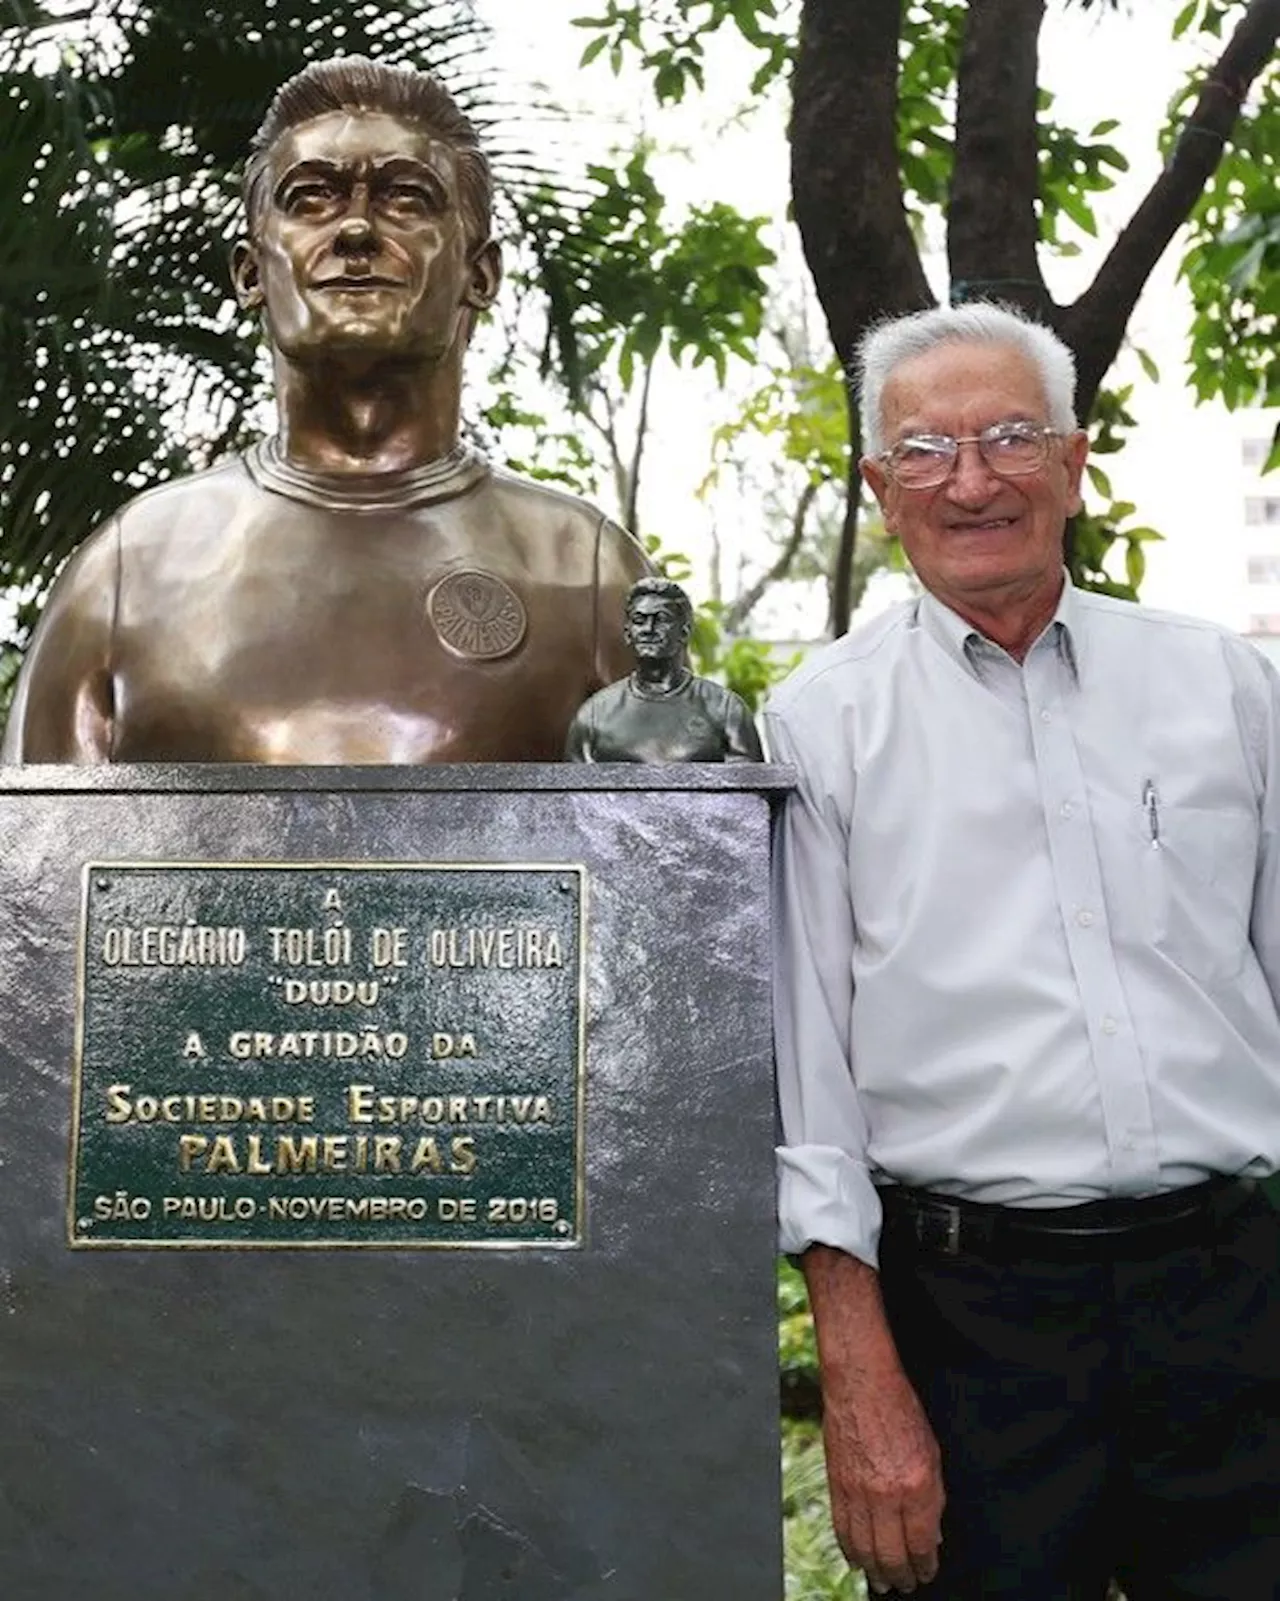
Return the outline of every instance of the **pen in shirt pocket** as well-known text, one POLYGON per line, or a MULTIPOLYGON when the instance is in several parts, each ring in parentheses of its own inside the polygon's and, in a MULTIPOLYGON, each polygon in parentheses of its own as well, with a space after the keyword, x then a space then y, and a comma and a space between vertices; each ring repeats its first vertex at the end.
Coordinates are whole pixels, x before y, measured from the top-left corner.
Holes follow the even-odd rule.
POLYGON ((1148 832, 1152 848, 1156 849, 1160 848, 1160 824, 1158 792, 1154 780, 1147 778, 1144 783, 1142 791, 1142 805, 1146 815, 1148 832))

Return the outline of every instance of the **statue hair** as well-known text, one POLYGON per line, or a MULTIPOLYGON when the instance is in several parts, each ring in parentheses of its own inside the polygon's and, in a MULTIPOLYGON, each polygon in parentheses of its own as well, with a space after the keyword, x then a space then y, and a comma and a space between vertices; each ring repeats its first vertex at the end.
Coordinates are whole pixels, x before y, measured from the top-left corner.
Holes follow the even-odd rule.
POLYGON ((310 63, 278 89, 252 141, 241 188, 250 232, 253 236, 265 205, 264 182, 271 149, 284 133, 298 125, 336 111, 374 111, 415 124, 455 149, 458 159, 460 205, 470 247, 475 251, 490 239, 493 187, 491 170, 476 129, 441 82, 428 72, 354 55, 310 63))
POLYGON ((692 604, 687 594, 680 585, 672 580, 657 576, 649 576, 639 580, 631 586, 627 596, 624 610, 629 617, 633 602, 643 596, 651 596, 670 602, 677 607, 685 624, 691 626, 693 618, 692 604))
POLYGON ((977 302, 957 306, 939 307, 879 322, 862 337, 856 357, 855 376, 862 410, 865 455, 875 457, 886 448, 883 408, 885 386, 900 365, 945 344, 979 344, 1013 349, 1030 362, 1041 378, 1050 426, 1065 434, 1078 427, 1074 409, 1075 361, 1071 351, 1050 329, 1005 304, 977 302))

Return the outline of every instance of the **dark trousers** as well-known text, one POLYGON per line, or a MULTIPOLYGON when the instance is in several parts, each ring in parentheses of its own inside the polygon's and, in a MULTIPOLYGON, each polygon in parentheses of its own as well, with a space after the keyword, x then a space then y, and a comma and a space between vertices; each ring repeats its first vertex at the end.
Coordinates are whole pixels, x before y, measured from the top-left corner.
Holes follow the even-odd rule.
POLYGON ((1280 1599, 1280 1216, 1259 1192, 1216 1228, 1216 1238, 1145 1261, 1002 1261, 928 1253, 888 1225, 881 1247, 881 1287, 901 1355, 940 1441, 947 1499, 938 1579, 919 1594, 926 1601, 1103 1601, 1110 1577, 1118 1578, 1129 1601, 1273 1601, 1280 1599))

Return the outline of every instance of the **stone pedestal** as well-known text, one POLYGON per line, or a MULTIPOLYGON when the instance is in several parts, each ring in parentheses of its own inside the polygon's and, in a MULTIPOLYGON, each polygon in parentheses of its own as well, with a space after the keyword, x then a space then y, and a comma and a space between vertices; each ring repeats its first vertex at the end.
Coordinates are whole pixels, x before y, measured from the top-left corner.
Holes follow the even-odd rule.
MULTIPOLYGON (((778 768, 586 769, 557 766, 417 769, 13 769, 0 777, 0 1589, 9 1601, 774 1601, 781 1595, 768 970, 769 801, 787 782, 778 768), (90 1190, 68 1199, 73 1136, 103 1123, 106 1103, 87 1063, 78 1121, 73 1112, 85 864, 98 863, 546 864, 582 870, 581 1206, 559 1238, 510 1241, 248 1245, 213 1236, 94 1248, 90 1190)), ((174 1016, 176 1034, 200 1032, 190 1016, 174 1016)), ((144 1082, 126 1060, 119 1083, 144 1082)), ((209 1063, 226 1047, 215 1025, 209 1063)))

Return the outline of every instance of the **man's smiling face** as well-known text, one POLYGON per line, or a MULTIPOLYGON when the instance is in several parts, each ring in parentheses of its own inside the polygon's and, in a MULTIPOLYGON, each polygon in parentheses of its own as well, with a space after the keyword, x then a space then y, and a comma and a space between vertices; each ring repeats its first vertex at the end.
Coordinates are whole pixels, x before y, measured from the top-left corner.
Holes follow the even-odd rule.
MULTIPOLYGON (((1017 602, 1058 589, 1063 559, 1062 540, 1066 519, 1080 508, 1080 481, 1088 445, 1083 432, 1050 439, 1045 464, 1029 476, 1002 478, 986 465, 975 443, 962 444, 952 473, 942 484, 926 489, 905 489, 894 482, 881 461, 864 460, 863 473, 881 503, 886 528, 897 536, 923 585, 958 613, 998 611, 1003 601, 1017 602)), ((898 365, 885 387, 883 403, 884 438, 889 447, 907 436, 925 434, 968 438, 997 423, 1017 420, 1049 425, 1044 387, 1037 369, 1015 348, 991 344, 950 342, 898 365)))
POLYGON ((262 215, 255 220, 255 241, 237 251, 236 276, 243 304, 264 304, 271 340, 286 357, 362 353, 439 362, 465 332, 465 309, 486 304, 495 285, 471 255, 459 202, 457 158, 451 146, 419 128, 379 112, 338 111, 287 129, 270 153, 262 215))

